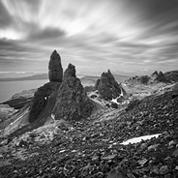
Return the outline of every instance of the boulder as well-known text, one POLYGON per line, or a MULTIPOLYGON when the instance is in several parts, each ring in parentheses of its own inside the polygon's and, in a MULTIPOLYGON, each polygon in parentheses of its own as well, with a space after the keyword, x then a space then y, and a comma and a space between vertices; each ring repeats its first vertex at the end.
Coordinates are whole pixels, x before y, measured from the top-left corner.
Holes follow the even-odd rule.
POLYGON ((99 93, 102 98, 108 100, 113 100, 111 99, 116 98, 120 96, 120 95, 124 95, 127 93, 124 90, 121 85, 119 85, 110 71, 109 69, 108 72, 106 72, 102 73, 101 77, 97 81, 95 85, 95 89, 98 90, 99 93))
POLYGON ((51 54, 48 68, 49 69, 48 73, 49 79, 49 81, 54 82, 62 82, 63 76, 63 69, 61 63, 61 58, 59 54, 58 54, 56 50, 53 50, 55 51, 51 54))
POLYGON ((88 98, 86 93, 81 83, 80 79, 76 77, 76 73, 75 66, 74 66, 71 64, 69 64, 68 67, 65 72, 64 75, 63 81, 58 91, 56 102, 53 111, 54 116, 55 114, 55 119, 74 120, 79 120, 86 117, 90 116, 91 113, 93 108, 93 104, 91 100, 88 98))

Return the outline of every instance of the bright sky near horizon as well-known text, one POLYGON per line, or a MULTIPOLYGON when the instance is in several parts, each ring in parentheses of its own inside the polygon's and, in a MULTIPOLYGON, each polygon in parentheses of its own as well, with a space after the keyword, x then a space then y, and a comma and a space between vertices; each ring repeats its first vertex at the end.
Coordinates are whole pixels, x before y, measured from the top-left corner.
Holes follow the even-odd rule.
POLYGON ((47 72, 47 66, 50 54, 55 49, 60 53, 64 69, 69 62, 75 65, 79 74, 98 75, 109 68, 114 73, 133 73, 137 74, 150 73, 156 70, 161 70, 166 71, 178 69, 178 0, 84 0, 7 0, 0 0, 0 74, 16 73, 21 74, 34 72, 41 73, 47 72))

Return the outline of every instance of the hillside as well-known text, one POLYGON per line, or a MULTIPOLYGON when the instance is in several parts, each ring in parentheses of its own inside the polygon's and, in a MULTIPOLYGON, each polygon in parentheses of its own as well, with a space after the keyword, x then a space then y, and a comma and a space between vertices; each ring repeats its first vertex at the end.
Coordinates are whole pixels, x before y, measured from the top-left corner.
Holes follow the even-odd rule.
POLYGON ((73 177, 80 178, 84 177, 93 178, 158 178, 178 177, 178 128, 178 83, 174 82, 167 82, 167 80, 162 72, 154 72, 151 76, 151 82, 146 84, 137 82, 127 81, 119 83, 110 70, 101 74, 98 78, 91 76, 83 78, 83 80, 94 83, 86 92, 81 80, 77 77, 75 66, 71 64, 63 71, 60 56, 55 49, 50 57, 48 71, 49 81, 37 89, 23 92, 14 95, 8 102, 0 105, 0 177, 5 178, 21 178, 28 177, 39 178, 54 177, 69 178, 73 177))
POLYGON ((139 105, 134 106, 132 110, 125 112, 124 108, 113 110, 103 110, 93 115, 86 120, 82 120, 77 122, 57 122, 32 132, 13 141, 9 146, 1 147, 2 156, 6 160, 1 163, 1 168, 0 173, 5 177, 72 177, 119 177, 123 178, 136 177, 174 177, 178 176, 177 161, 178 152, 177 148, 178 140, 178 134, 177 130, 178 126, 178 95, 175 95, 175 91, 169 90, 165 90, 164 94, 157 94, 149 96, 140 101, 139 105), (159 138, 155 138, 128 145, 123 145, 122 142, 131 138, 153 134, 160 134, 159 138))
POLYGON ((163 74, 167 77, 165 78, 168 78, 168 80, 176 82, 178 82, 178 71, 170 71, 163 74))
POLYGON ((128 83, 139 84, 144 84, 144 85, 156 83, 161 83, 159 82, 166 83, 171 83, 178 82, 178 71, 171 71, 163 73, 162 71, 158 72, 159 71, 156 71, 154 72, 150 75, 137 76, 131 77, 127 80, 128 83))

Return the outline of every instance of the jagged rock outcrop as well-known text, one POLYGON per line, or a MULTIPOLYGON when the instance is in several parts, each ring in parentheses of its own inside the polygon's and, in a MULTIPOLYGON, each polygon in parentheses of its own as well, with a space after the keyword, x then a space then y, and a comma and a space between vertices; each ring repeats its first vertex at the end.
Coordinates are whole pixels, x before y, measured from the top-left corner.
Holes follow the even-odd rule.
POLYGON ((95 87, 96 91, 97 89, 101 97, 107 100, 113 100, 111 99, 116 98, 118 97, 122 94, 123 95, 127 94, 126 93, 122 87, 123 86, 119 85, 110 71, 109 69, 108 72, 106 72, 102 73, 101 77, 97 81, 95 87))
POLYGON ((37 120, 40 114, 45 108, 48 102, 48 98, 55 92, 56 92, 59 87, 60 87, 63 77, 63 69, 61 63, 61 59, 59 55, 55 49, 54 52, 51 54, 49 64, 49 78, 50 82, 47 83, 41 87, 37 89, 37 90, 34 95, 31 106, 29 116, 29 122, 31 122, 31 123, 37 120))
POLYGON ((63 69, 61 63, 61 58, 59 54, 58 54, 56 50, 53 50, 55 51, 51 54, 48 68, 49 70, 48 74, 49 78, 49 81, 54 82, 62 82, 63 76, 63 69))
POLYGON ((100 79, 98 79, 95 84, 95 90, 96 88, 97 90, 100 83, 100 79))
POLYGON ((38 117, 41 112, 42 112, 46 105, 48 101, 49 96, 56 91, 59 87, 61 83, 57 82, 51 82, 47 83, 41 87, 39 88, 38 89, 35 93, 34 98, 33 98, 31 107, 29 115, 29 122, 34 122, 38 117))
POLYGON ((80 119, 88 117, 91 114, 93 107, 92 101, 87 97, 86 92, 85 92, 80 80, 76 77, 76 73, 75 66, 74 66, 71 64, 69 64, 68 67, 65 72, 64 75, 63 81, 58 91, 58 93, 55 106, 53 110, 53 114, 55 115, 55 119, 75 120, 80 120, 80 119))
POLYGON ((166 82, 164 83, 168 82, 168 81, 162 71, 160 71, 158 75, 157 80, 161 82, 166 82))
POLYGON ((156 71, 154 71, 151 75, 151 77, 155 77, 155 78, 160 74, 156 71))
POLYGON ((152 80, 154 80, 156 82, 161 82, 165 83, 169 82, 169 81, 163 73, 161 70, 159 73, 156 71, 151 75, 152 80))

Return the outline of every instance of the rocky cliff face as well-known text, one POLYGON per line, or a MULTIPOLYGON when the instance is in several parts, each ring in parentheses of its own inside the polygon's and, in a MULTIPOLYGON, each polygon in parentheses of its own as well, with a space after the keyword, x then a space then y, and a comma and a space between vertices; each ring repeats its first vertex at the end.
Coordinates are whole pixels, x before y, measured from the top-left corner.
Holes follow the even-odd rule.
POLYGON ((48 101, 49 96, 56 91, 59 87, 61 83, 57 82, 50 82, 48 83, 47 83, 41 87, 39 88, 38 89, 35 93, 34 97, 32 101, 32 105, 30 110, 29 119, 30 122, 34 122, 38 117, 41 112, 42 112, 46 105, 48 101))
POLYGON ((64 75, 63 81, 58 91, 58 93, 55 106, 53 110, 53 114, 55 115, 55 119, 75 120, 80 120, 80 119, 88 117, 91 113, 93 108, 93 105, 90 99, 88 98, 80 81, 81 80, 76 77, 75 65, 74 67, 72 64, 69 64, 68 67, 65 72, 64 75))
POLYGON ((61 63, 61 58, 59 54, 58 54, 56 50, 53 50, 55 51, 51 54, 48 68, 49 70, 48 74, 49 78, 49 81, 52 82, 62 82, 63 74, 63 69, 61 63))
POLYGON ((106 72, 102 73, 101 77, 97 81, 95 87, 96 91, 97 89, 101 97, 107 100, 112 100, 114 98, 120 97, 121 93, 125 95, 126 94, 124 90, 121 85, 119 85, 115 79, 109 69, 108 72, 106 72))
POLYGON ((58 54, 56 50, 53 50, 55 51, 51 54, 49 64, 49 78, 50 82, 47 83, 41 87, 36 90, 38 91, 35 92, 30 111, 29 117, 29 121, 32 122, 33 122, 38 119, 38 117, 40 114, 44 109, 48 102, 48 98, 58 89, 61 84, 63 77, 63 68, 62 68, 60 55, 58 54))
MULTIPOLYGON (((65 72, 63 78, 63 71, 61 63, 61 59, 59 55, 55 50, 50 57, 49 68, 49 78, 50 82, 39 88, 38 89, 35 93, 32 103, 31 110, 30 108, 29 120, 31 123, 41 118, 41 114, 44 117, 48 117, 43 114, 44 112, 45 114, 49 107, 49 103, 51 103, 52 102, 54 106, 50 106, 50 110, 51 114, 55 116, 55 119, 75 120, 79 120, 79 119, 88 117, 91 113, 93 106, 93 105, 89 98, 88 98, 80 81, 76 76, 76 74, 75 67, 71 64, 69 64, 69 65, 65 72), (53 95, 54 93, 56 97, 49 97, 53 95)), ((50 113, 47 114, 50 115, 50 113)))
POLYGON ((178 163, 178 133, 177 129, 178 107, 178 97, 172 98, 172 89, 161 94, 149 96, 145 98, 138 103, 130 110, 126 112, 123 110, 104 110, 91 116, 88 120, 83 120, 74 123, 60 122, 46 126, 40 128, 15 139, 8 145, 1 142, 1 162, 0 177, 8 178, 17 177, 85 177, 130 178, 154 178, 158 177, 163 178, 174 178, 178 177, 178 171, 177 167, 178 163), (152 137, 156 134, 160 136, 152 137), (145 137, 150 138, 145 141, 145 137))

